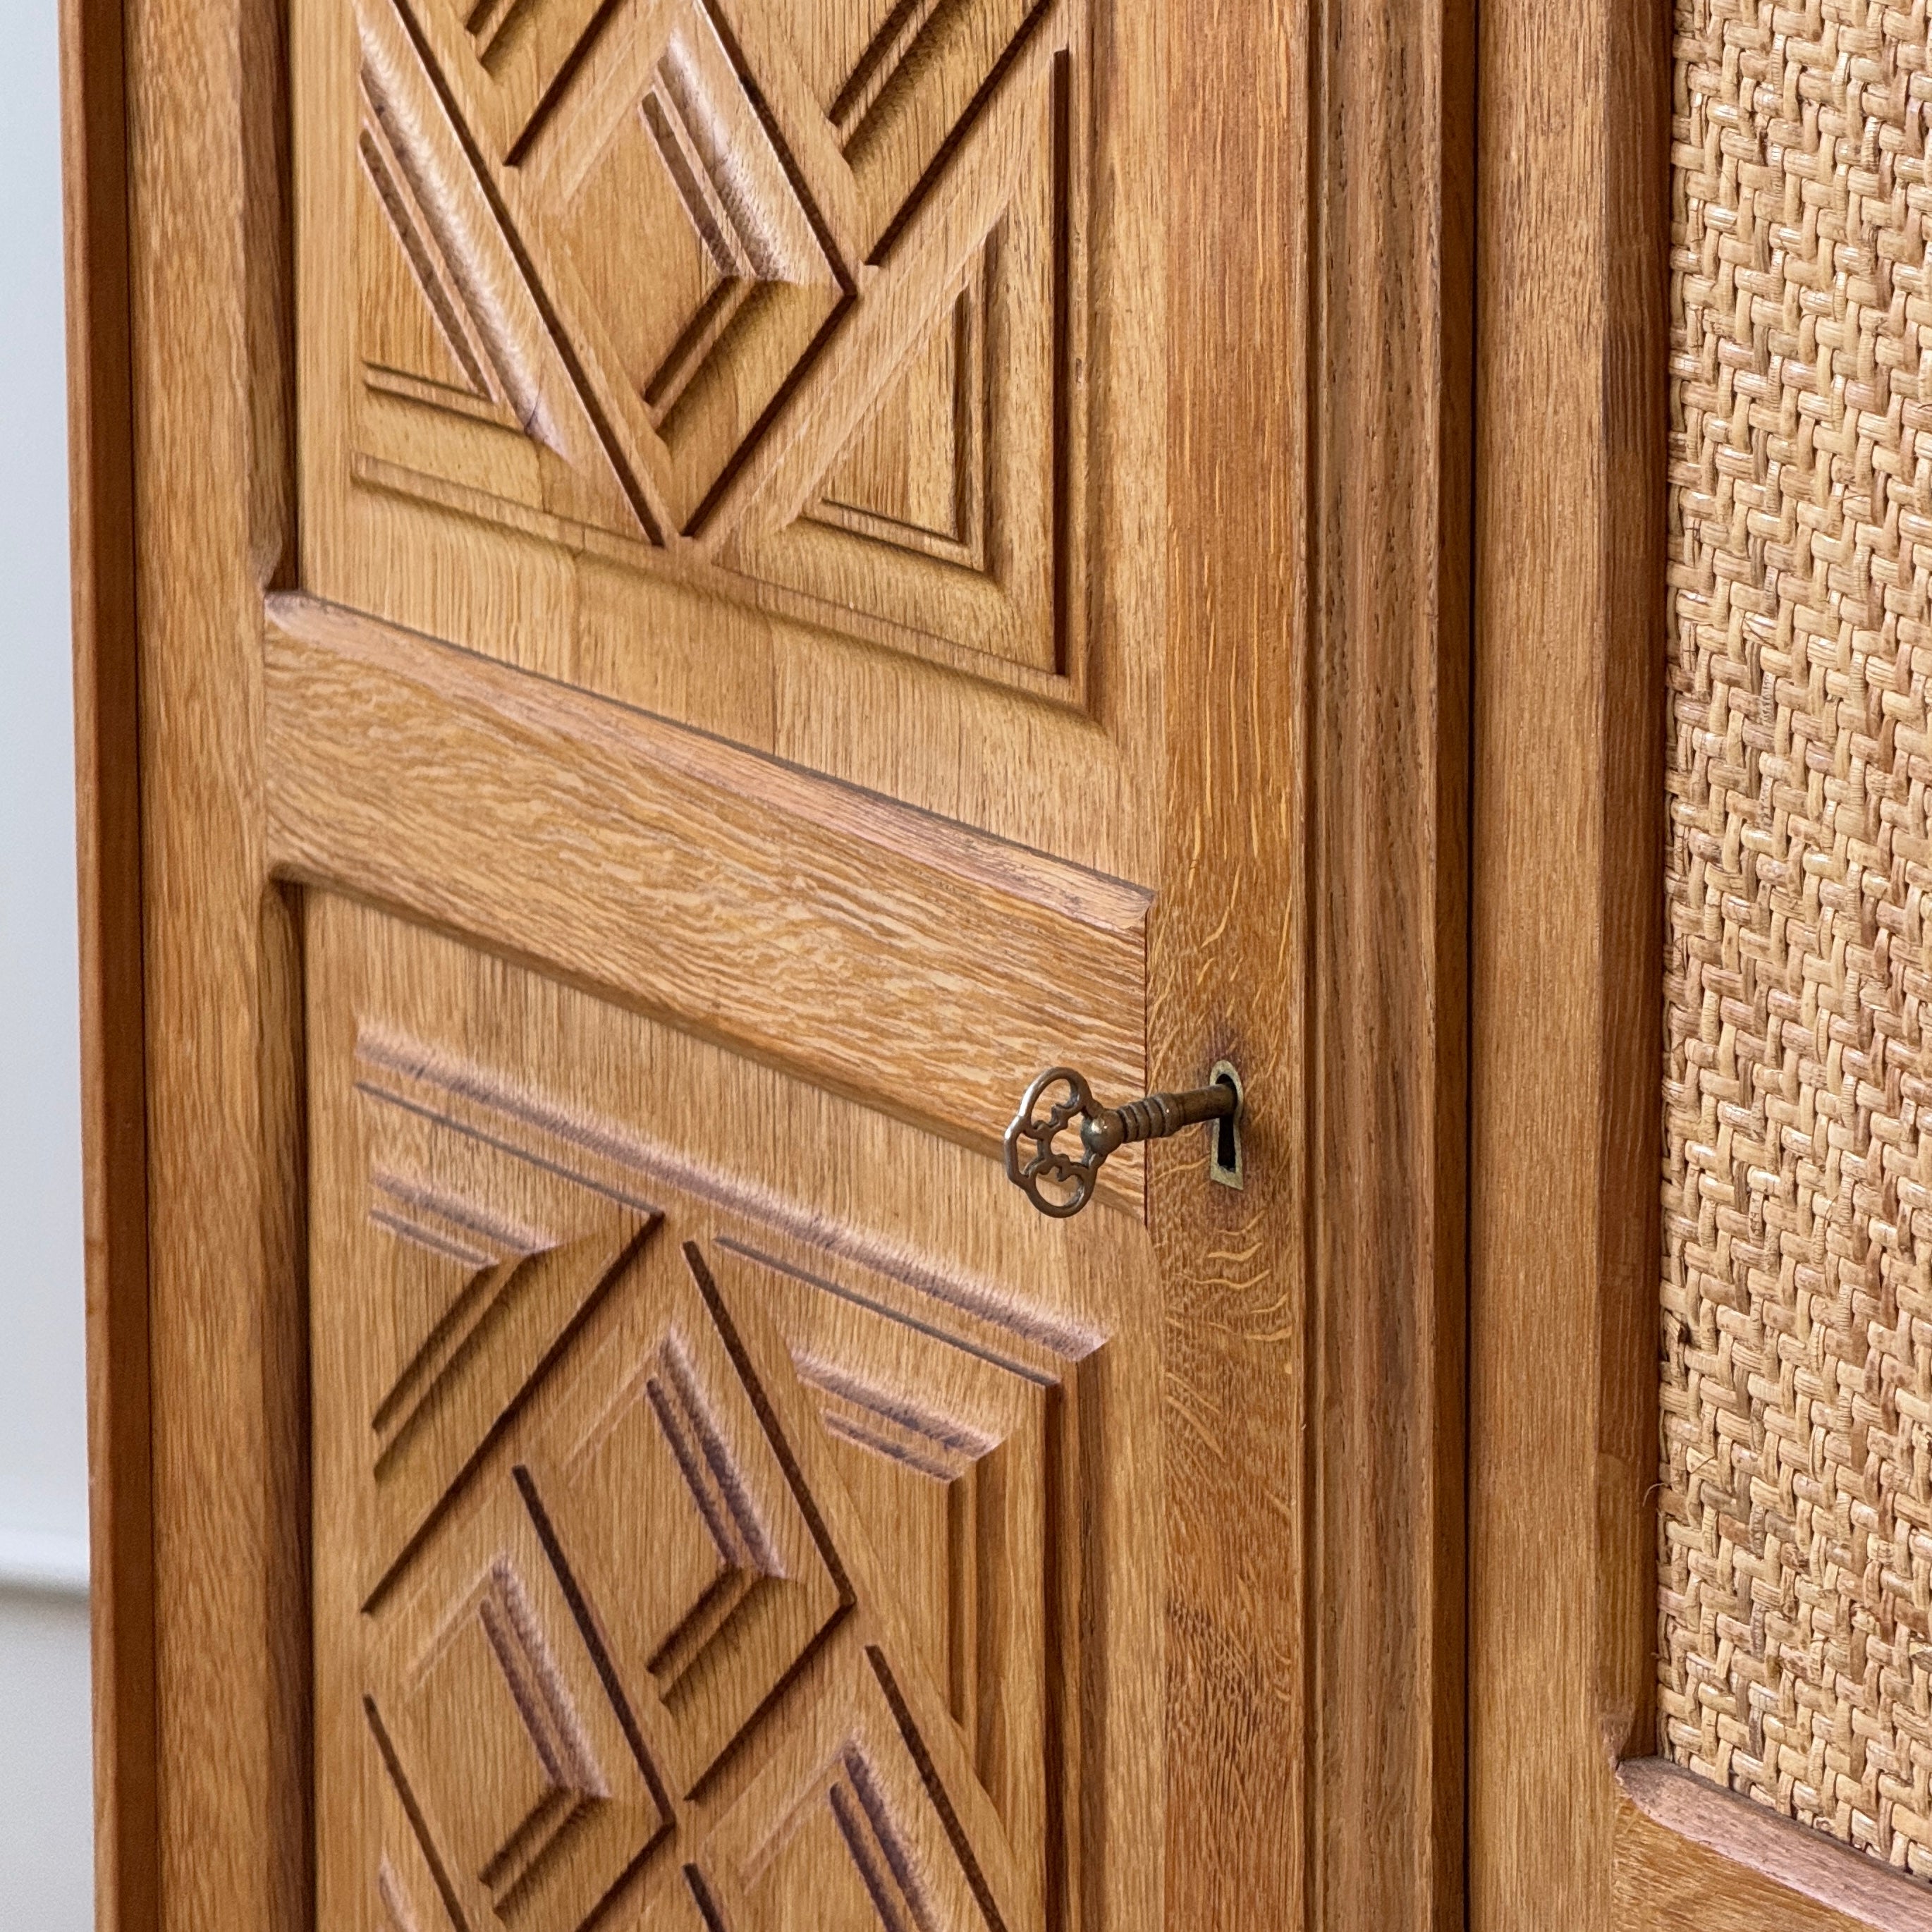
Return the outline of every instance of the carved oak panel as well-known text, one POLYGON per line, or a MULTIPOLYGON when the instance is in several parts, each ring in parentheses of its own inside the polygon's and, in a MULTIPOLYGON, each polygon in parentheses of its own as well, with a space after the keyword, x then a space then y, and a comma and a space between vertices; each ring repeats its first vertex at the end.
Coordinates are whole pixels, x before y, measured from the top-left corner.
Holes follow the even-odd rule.
POLYGON ((294 0, 302 583, 308 592, 1112 875, 1150 881, 1157 838, 1146 784, 1159 760, 1166 422, 1145 405, 1161 367, 1161 103, 1142 15, 1109 0, 294 0))
MULTIPOLYGON (((1077 1793, 1099 1771, 1082 1736, 1083 1549, 1106 1350, 1078 1324, 987 1303, 984 1287, 853 1240, 725 1172, 650 1148, 554 1090, 422 1037, 344 981, 345 950, 376 934, 406 962, 431 941, 323 900, 312 906, 313 1256, 322 1900, 358 1927, 568 1932, 594 1923, 733 1932, 1070 1927, 1083 1862, 1077 1793)), ((468 1024, 446 995, 429 1004, 459 1038, 468 1024)))
POLYGON ((899 5, 774 4, 774 0, 357 0, 356 361, 352 459, 361 478, 500 518, 515 506, 586 528, 794 596, 792 606, 833 623, 858 613, 886 623, 906 648, 936 638, 1066 682, 1075 556, 1067 530, 1083 395, 1072 334, 1081 285, 1084 173, 1076 155, 1083 114, 1076 0, 908 0, 899 5))

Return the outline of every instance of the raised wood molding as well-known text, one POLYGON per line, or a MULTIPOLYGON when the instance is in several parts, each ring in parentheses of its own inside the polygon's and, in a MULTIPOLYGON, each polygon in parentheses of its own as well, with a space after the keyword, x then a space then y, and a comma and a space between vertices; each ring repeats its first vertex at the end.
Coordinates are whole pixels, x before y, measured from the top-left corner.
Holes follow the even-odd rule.
POLYGON ((1853 1926, 1878 1928, 1878 1932, 1926 1932, 1932 1925, 1932 1892, 1886 1869, 1870 1857, 1658 1758, 1643 1757, 1626 1761, 1617 1770, 1616 1880, 1620 1912, 1630 1925, 1673 1926, 1693 1922, 1710 1932, 1752 1932, 1772 1924, 1788 1932, 1847 1932, 1853 1926))
MULTIPOLYGON (((1184 220, 1149 249, 1166 248, 1168 317, 1190 332, 1148 374, 1173 440, 1162 506, 1132 506, 1168 586, 1169 673, 1232 692, 1241 730, 1176 734, 1166 824, 1175 864, 1196 835, 1238 826, 1248 862, 1212 868, 1178 886, 1155 915, 1174 947, 1148 1017, 1155 1078, 1183 1076, 1223 1046, 1258 1068, 1256 1131, 1272 1136, 1292 1198, 1312 1202, 1304 1244, 1258 1255, 1240 1240, 1260 1198, 1176 1209, 1159 1228, 1172 1270, 1169 1396, 1178 1438, 1207 1418, 1228 1431, 1229 1454, 1178 1460, 1167 1508, 1180 1540, 1168 1594, 1168 1792, 1190 1814, 1166 1921, 1178 1932, 1231 1922, 1373 1929, 1450 1924, 1460 1912, 1462 586, 1456 562, 1467 510, 1467 178, 1471 140, 1468 10, 1449 1, 1294 0, 1259 8, 1168 4, 1137 28, 1132 58, 1165 63, 1168 154, 1184 220), (1212 1036, 1177 1020, 1191 976, 1216 975, 1212 1036)), ((140 839, 133 825, 133 658, 115 659, 119 696, 91 700, 112 755, 82 778, 104 814, 124 787, 130 812, 100 835, 118 868, 92 970, 120 975, 109 1011, 124 1016, 130 988, 146 1000, 129 1046, 90 1035, 91 1158, 111 1248, 92 1262, 97 1478, 110 1485, 114 1532, 98 1544, 115 1697, 101 1716, 104 1925, 301 1924, 309 1899, 302 1287, 294 1239, 302 1154, 293 1073, 297 955, 274 868, 329 874, 323 836, 342 826, 312 797, 271 792, 269 734, 292 758, 301 750, 277 697, 323 647, 276 602, 263 654, 266 600, 287 586, 286 286, 280 278, 281 10, 272 0, 127 0, 134 155, 118 158, 116 104, 86 179, 111 200, 124 188, 133 230, 133 342, 96 310, 76 310, 94 364, 134 373, 134 400, 118 416, 101 382, 76 390, 142 592, 140 839), (150 1418, 140 1404, 151 1375, 170 1400, 150 1418)), ((121 10, 68 0, 70 104, 107 88, 121 10)), ((88 262, 74 269, 109 301, 116 240, 111 224, 83 218, 88 262)), ((82 618, 83 640, 132 638, 130 602, 82 618)), ((982 1073, 949 1106, 983 1132, 991 1093, 982 1073)), ((132 597, 134 572, 95 562, 103 598, 132 597)), ((447 908, 442 916, 492 935, 486 908, 447 908)))
POLYGON ((1315 631, 1310 856, 1316 1008, 1310 1129, 1319 1351, 1313 1375, 1316 1777, 1313 1924, 1444 1928, 1461 1924, 1463 1900, 1464 1437, 1468 712, 1475 8, 1471 0, 1345 0, 1322 21, 1317 375, 1315 631))
POLYGON ((1616 1757, 1647 1747, 1654 1624, 1650 1489, 1656 1468, 1654 1364, 1660 1132, 1665 284, 1670 8, 1660 0, 1596 0, 1558 12, 1528 0, 1484 6, 1478 206, 1476 585, 1472 896, 1470 1462, 1470 1923, 1476 1932, 1623 1926, 1615 1903, 1616 1757))
POLYGON ((126 1902, 127 1924, 300 1926, 309 1911, 305 1304, 298 1242, 302 1189, 296 936, 265 864, 260 635, 263 596, 285 573, 293 529, 284 13, 278 0, 139 0, 125 8, 134 526, 139 608, 138 664, 149 1333, 151 1417, 158 1898, 126 1902))
MULTIPOLYGON (((1050 1065, 1075 1040, 1099 1090, 1134 1094, 1145 1083, 1145 892, 924 815, 372 620, 298 597, 271 601, 266 676, 270 862, 292 878, 352 887, 516 956, 544 958, 578 980, 957 1136, 994 1148, 1011 1114, 1014 1065, 1050 1065), (580 776, 576 794, 552 795, 560 760, 580 776), (813 899, 846 909, 839 920, 812 915, 813 899), (586 820, 603 829, 594 849, 578 834, 586 820), (979 935, 997 929, 1006 943, 990 952, 979 935)), ((1102 1171, 1119 1198, 1138 1198, 1142 1163, 1125 1158, 1102 1171)))

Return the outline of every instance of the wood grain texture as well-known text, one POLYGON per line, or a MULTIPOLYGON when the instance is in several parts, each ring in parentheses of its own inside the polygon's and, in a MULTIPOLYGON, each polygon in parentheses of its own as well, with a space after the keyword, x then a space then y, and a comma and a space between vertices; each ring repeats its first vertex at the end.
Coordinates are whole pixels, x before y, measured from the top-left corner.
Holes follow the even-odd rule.
POLYGON ((1170 8, 1166 15, 1168 176, 1174 186, 1168 232, 1167 689, 1186 696, 1170 710, 1163 779, 1166 857, 1151 930, 1151 1063, 1156 1084, 1225 1058, 1242 1072, 1248 1181, 1243 1192, 1196 1186, 1172 1143, 1151 1150, 1154 1228, 1163 1269, 1167 1343, 1166 1901, 1168 1928, 1312 1922, 1308 1838, 1310 1396, 1308 1302, 1308 867, 1309 500, 1306 485, 1310 128, 1310 14, 1296 4, 1170 8))
POLYGON ((90 1470, 90 1592, 95 1765, 94 1886, 98 1922, 133 1932, 152 1932, 159 1912, 136 648, 125 98, 122 10, 100 0, 66 0, 61 11, 90 1470))
POLYGON ((1310 1127, 1319 1344, 1314 1369, 1316 1644, 1315 1922, 1324 1926, 1456 1927, 1462 1922, 1464 1622, 1463 1402, 1470 506, 1475 20, 1473 5, 1367 3, 1324 10, 1319 242, 1317 579, 1312 731, 1316 1057, 1310 1127))
POLYGON ((298 1194, 297 1119, 288 1109, 292 1025, 287 943, 263 865, 260 649, 262 593, 283 568, 292 529, 282 145, 286 112, 278 7, 145 0, 128 10, 132 304, 152 1369, 157 1691, 161 1756, 159 1859, 164 1926, 298 1924, 307 1909, 309 1858, 302 1297, 288 1233, 298 1194))
MULTIPOLYGON (((997 1147, 1016 1099, 1014 1068, 1048 1065, 1073 1049, 1100 1093, 1130 1099, 1144 1085, 1146 894, 991 840, 361 618, 300 599, 278 599, 268 646, 267 718, 272 862, 296 877, 351 886, 532 958, 766 1058, 804 1067, 834 1086, 988 1147, 997 1147)), ((1138 1193, 1140 1163, 1120 1159, 1103 1171, 1123 1199, 1138 1193)))
POLYGON ((1509 1, 1484 9, 1480 66, 1484 130, 1478 176, 1478 500, 1472 932, 1470 1456, 1470 1924, 1478 1928, 1680 1924, 1660 1894, 1619 1895, 1617 1758, 1650 1737, 1654 1375, 1660 990, 1661 705, 1668 9, 1590 5, 1563 16, 1509 1))
POLYGON ((733 1928, 920 1924, 950 1932, 1100 1923, 1145 1932, 1158 1924, 1158 1790, 1113 1770, 1158 1754, 1137 1694, 1159 1626, 1160 1517, 1141 1505, 1154 1467, 1160 1330, 1149 1241, 1136 1216, 1097 1211, 1063 1226, 1040 1218, 979 1155, 731 1052, 361 905, 308 896, 316 1472, 316 1573, 320 1922, 358 1925, 379 1903, 426 1924, 452 1898, 469 1922, 574 1925, 597 1904, 616 1922, 685 1925, 696 1892, 733 1928))
POLYGON ((1144 476, 1114 344, 1143 332, 1159 263, 1138 244, 1158 183, 1140 179, 1146 108, 1132 110, 1094 0, 962 0, 934 10, 757 0, 734 12, 626 0, 506 26, 520 50, 554 35, 552 93, 535 110, 523 51, 484 56, 454 0, 299 0, 293 11, 304 232, 304 580, 314 592, 1146 885, 1158 861, 1145 778, 1158 754, 1160 580, 1144 554, 1095 542, 1107 496, 1144 476), (824 82, 856 32, 866 74, 842 134, 824 82))
POLYGON ((1747 1801, 1658 1758, 1632 1759, 1618 1768, 1617 1780, 1622 1798, 1616 1828, 1616 1886, 1622 1922, 1635 1926, 1696 1925, 1708 1932, 1752 1932, 1771 1924, 1792 1932, 1844 1932, 1852 1925, 1881 1928, 1882 1932, 1924 1932, 1932 1923, 1932 1898, 1870 1860, 1811 1830, 1767 1814, 1747 1801))
MULTIPOLYGON (((1466 98, 1466 20, 1453 10, 992 3, 824 10, 826 35, 782 32, 784 9, 386 0, 395 72, 358 96, 349 0, 292 8, 292 118, 278 81, 278 8, 138 0, 130 12, 163 1916, 170 1923, 574 1922, 643 1868, 640 1838, 704 1847, 719 1891, 660 1860, 679 1925, 1294 1926, 1439 1922, 1454 1891, 1458 252, 1467 246, 1446 128, 1466 98), (630 502, 682 526, 781 510, 969 574, 1000 530, 1000 480, 983 460, 1017 436, 1058 515, 1070 605, 1036 597, 1012 636, 910 628, 836 582, 814 613, 792 586, 721 589, 702 530, 640 566, 644 538, 569 514, 563 468, 590 448, 648 449, 586 408, 627 367, 616 340, 593 383, 538 297, 574 248, 610 268, 608 209, 542 263, 476 239, 506 166, 533 200, 582 188, 607 146, 648 140, 719 276, 760 291, 818 287, 810 249, 880 254, 820 420, 790 403, 734 445, 778 366, 747 351, 742 386, 630 502), (986 1156, 1006 1106, 1039 1064, 1177 1085, 1235 1062, 1251 1098, 1241 1192, 1207 1186, 1200 1136, 1164 1144, 1144 1208, 1036 1218, 986 1156), (580 1344, 687 1347, 664 1455, 714 1423, 718 1461, 565 1486, 578 1529, 532 1507, 586 1418, 580 1344), (714 1516, 686 1548, 699 1607, 582 1577, 636 1568, 638 1504, 714 1516), (466 464, 350 447, 356 384, 388 405, 432 399, 466 464), (406 122, 460 119, 497 144, 470 185, 428 164, 406 122), (291 299, 302 305, 301 572, 288 466, 291 299), (304 157, 299 276, 282 217, 290 154, 304 157), (585 47, 596 16, 673 24, 585 47), (801 179, 826 187, 802 231, 782 207, 801 179), (761 1635, 730 1623, 744 1604, 791 1602, 761 1635), (741 1360, 715 1310, 759 1311, 741 1360), (1031 1580, 1078 1576, 1048 1615, 1031 1580)), ((652 181, 652 154, 610 152, 611 180, 652 181)))

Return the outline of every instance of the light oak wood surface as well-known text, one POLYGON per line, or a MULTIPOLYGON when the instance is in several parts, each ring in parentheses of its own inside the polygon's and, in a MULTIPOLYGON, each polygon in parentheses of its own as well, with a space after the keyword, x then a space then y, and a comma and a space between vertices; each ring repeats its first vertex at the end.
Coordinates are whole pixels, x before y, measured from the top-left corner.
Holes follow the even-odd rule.
POLYGON ((1880 1928, 1881 1932, 1923 1932, 1932 1922, 1932 1905, 1924 1890, 1870 1858, 1658 1759, 1644 1757, 1619 1767, 1617 1781, 1622 1798, 1616 1832, 1618 1907, 1624 1922, 1642 1927, 1695 1924, 1729 1932, 1773 1924, 1798 1932, 1842 1932, 1851 1925, 1880 1928))
POLYGON ((1467 1100, 1469 579, 1475 8, 1364 4, 1333 8, 1326 22, 1319 374, 1317 632, 1312 664, 1312 916, 1319 1002, 1310 1140, 1319 1308, 1312 1425, 1318 1449, 1316 1924, 1450 1928, 1463 1922, 1464 1588, 1463 1423, 1467 1100))
POLYGON ((915 1862, 893 1884, 941 1924, 978 1924, 970 1895, 983 1890, 1007 1924, 1042 1923, 1055 1889, 1138 1874, 1140 1904, 1114 1904, 1118 1923, 1149 1923, 1153 1791, 1112 1778, 1093 1725, 1130 1698, 1158 1621, 1158 1519, 1136 1506, 1157 1448, 1112 1423, 1152 1396, 1144 1237, 1130 1216, 1097 1210, 1061 1230, 1006 1189, 988 1198, 982 1158, 798 1080, 376 913, 320 894, 310 899, 309 1003, 317 1491, 336 1500, 316 1525, 319 1688, 322 1922, 354 1922, 372 1874, 329 1851, 376 1840, 397 1894, 422 1923, 443 1888, 478 1924, 520 1885, 566 1919, 615 1882, 646 1923, 676 1922, 692 1870, 729 1924, 792 1923, 816 1883, 842 1899, 859 1882, 837 1835, 842 1809, 915 1862), (589 1804, 572 1828, 526 1783, 541 1768, 488 1660, 507 1627, 577 1759, 546 1774, 589 1804), (1048 1820, 1085 1802, 1114 1853, 1106 1874, 1066 1868, 1048 1820), (395 1835, 387 1775, 426 1831, 395 1835), (907 1709, 879 1721, 880 1670, 907 1709), (842 1771, 826 1788, 826 1744, 845 1734, 842 1771))
MULTIPOLYGON (((1146 1084, 1148 893, 1160 755, 1153 641, 1163 585, 1127 548, 1087 579, 1085 533, 1108 488, 1147 496, 1160 443, 1118 405, 1090 476, 1087 413, 1161 338, 1135 304, 1161 184, 1130 130, 1158 123, 1145 61, 1096 58, 1100 10, 962 5, 880 20, 860 103, 827 99, 806 56, 838 10, 529 5, 502 21, 430 0, 317 1, 294 12, 304 587, 331 602, 275 605, 264 692, 270 862, 544 970, 410 999, 351 962, 426 948, 308 896, 319 1911, 332 1924, 373 1911, 573 1926, 596 1910, 746 1926, 793 1923, 817 1894, 884 1923, 1150 1925, 1160 1897, 1159 1742, 1118 1719, 1146 1690, 1118 1658, 1144 1654, 1162 1569, 1154 1518, 1117 1534, 1121 1472, 1158 1458, 1159 1274, 1144 1231, 1121 1230, 1067 1360, 1094 1358, 1106 1394, 1073 1402, 1070 1366, 1024 1371, 1058 1390, 1036 1474, 1024 1476, 902 1356, 841 1369, 777 1333, 770 1283, 727 1284, 718 1253, 770 1249, 768 1224, 825 1232, 804 1264, 836 1302, 887 1294, 836 1274, 841 1248, 896 1252, 912 1328, 952 1338, 950 1304, 987 1303, 1022 1336, 1058 1330, 1049 1257, 1073 1239, 1034 1220, 988 1158, 1030 1073, 1069 1059, 1120 1099, 1146 1084), (1049 1485, 1033 1555, 922 1560, 920 1512, 867 1518, 842 1502, 819 1443, 859 1433, 875 1465, 950 1455, 964 1484, 1049 1485), (894 1235, 881 1226, 927 1144, 854 1140, 833 1094, 968 1142, 894 1235), (648 1028, 579 1018, 561 979, 733 1050, 688 1072, 648 1028), (518 1118, 604 1150, 649 1138, 622 1180, 556 1148, 508 1154, 518 1118), (958 1287, 942 1258, 957 1228, 1015 1229, 958 1287), (377 1068, 432 1083, 363 1124, 377 1068), (1086 209, 1103 173, 1127 212, 1090 247, 1086 209), (914 1628, 937 1624, 979 1660, 970 1683, 914 1628), (496 1111, 455 1141, 434 1128, 488 1094, 496 1111), (805 1096, 749 1082, 752 1060, 806 1076, 805 1096), (1017 1735, 992 1685, 1035 1684, 1017 1735), (591 1101, 585 1083, 614 1063, 637 1084, 591 1101), (665 272, 640 278, 631 238, 639 222, 665 272), (804 1392, 826 1378, 848 1406, 814 1418, 804 1392), (1088 614, 1110 566, 1118 607, 1104 630, 1088 614), (1099 1642, 1088 1666, 1059 1633, 1064 1618, 1099 1642)), ((956 1492, 968 1548, 994 1533, 971 1487, 956 1492)), ((1138 1220, 1140 1166, 1126 1160, 1108 1178, 1138 1220)), ((1204 1191, 1196 1134, 1181 1184, 1204 1191)))
MULTIPOLYGON (((93 1258, 95 1295, 145 1270, 146 1297, 96 1333, 95 1407, 115 1475, 102 1787, 122 1848, 103 1923, 122 1927, 792 1927, 1450 1926, 1461 1906, 1460 1119, 1471 20, 1456 7, 1132 8, 1103 0, 835 5, 829 0, 130 0, 126 20, 128 341, 84 322, 94 356, 128 378, 126 448, 98 382, 76 404, 130 503, 138 763, 86 775, 122 890, 139 880, 139 1059, 94 1036, 99 1090, 140 1097, 146 1144, 95 1162, 123 1246, 93 1258), (1083 1065, 1107 1098, 1198 1082, 1225 1056, 1245 1079, 1242 1190, 1211 1186, 1204 1133, 1155 1144, 1075 1222, 1038 1217, 999 1172, 1003 1113, 1049 1060, 1083 1065), (136 769, 139 827, 112 814, 136 769)), ((99 20, 74 2, 82 79, 112 86, 99 20)))
POLYGON ((1664 372, 1668 9, 1586 5, 1562 18, 1533 4, 1484 9, 1478 206, 1476 592, 1473 803, 1470 1346, 1470 1922, 1474 1929, 1621 1926, 1616 1899, 1616 1759, 1647 1748, 1651 1679, 1654 1294, 1658 1225, 1664 372))
POLYGON ((165 4, 128 10, 126 46, 142 916, 160 1921, 163 1925, 297 1924, 310 1897, 305 1330, 299 1246, 301 1133, 290 1077, 298 1045, 292 942, 265 866, 260 732, 262 597, 285 568, 292 529, 285 206, 274 165, 282 92, 278 9, 165 4))
MULTIPOLYGON (((272 604, 266 672, 271 859, 290 876, 370 893, 591 983, 944 1130, 996 1148, 1017 1099, 1012 1068, 1048 1065, 1077 1042, 1082 1067, 1102 1094, 1127 1099, 1145 1089, 1146 892, 942 823, 330 608, 285 598, 272 604)), ((1143 1169, 1130 1148, 1102 1175, 1131 1200, 1143 1169)))
POLYGON ((1228 1058, 1242 1070, 1252 1176, 1243 1194, 1173 1185, 1181 1160, 1151 1149, 1166 1306, 1166 1681, 1161 1718, 1166 1754, 1167 1924, 1210 1924, 1306 1910, 1310 1844, 1306 1829, 1269 1839, 1258 1820, 1308 1820, 1309 1764, 1278 1741, 1306 1733, 1312 1682, 1304 1645, 1310 1606, 1302 1574, 1280 1568, 1266 1540, 1222 1538, 1212 1527, 1240 1509, 1305 1526, 1310 1508, 1308 1326, 1297 1284, 1308 1265, 1294 1203, 1306 1197, 1307 898, 1300 856, 1310 764, 1305 741, 1310 607, 1296 590, 1310 514, 1305 482, 1279 461, 1275 443, 1235 434, 1231 408, 1256 409, 1289 445, 1306 435, 1306 227, 1294 182, 1307 178, 1306 70, 1265 57, 1276 35, 1305 35, 1306 18, 1293 8, 1221 16, 1216 32, 1175 38, 1168 166, 1180 188, 1171 212, 1168 338, 1203 351, 1174 368, 1168 396, 1168 688, 1175 695, 1166 756, 1168 855, 1152 927, 1152 1062, 1162 1084, 1191 1062, 1228 1058), (1262 220, 1229 222, 1239 183, 1256 194, 1262 220))
POLYGON ((306 0, 295 10, 296 140, 303 154, 304 586, 312 592, 1119 877, 1151 885, 1159 849, 1148 784, 1158 756, 1160 598, 1144 532, 1112 533, 1159 508, 1146 484, 1160 450, 1139 398, 1160 351, 1150 165, 1157 104, 1135 58, 1096 65, 1101 28, 1075 0, 950 9, 878 12, 877 98, 842 137, 822 72, 866 10, 741 8, 724 36, 704 8, 626 4, 604 18, 540 8, 575 49, 525 148, 530 89, 452 6, 306 0), (637 220, 652 235, 662 273, 640 280, 616 238, 637 220), (694 113, 719 146, 709 161, 676 146, 694 113), (739 229, 774 253, 737 260, 739 229), (672 401, 650 397, 686 362, 672 401))

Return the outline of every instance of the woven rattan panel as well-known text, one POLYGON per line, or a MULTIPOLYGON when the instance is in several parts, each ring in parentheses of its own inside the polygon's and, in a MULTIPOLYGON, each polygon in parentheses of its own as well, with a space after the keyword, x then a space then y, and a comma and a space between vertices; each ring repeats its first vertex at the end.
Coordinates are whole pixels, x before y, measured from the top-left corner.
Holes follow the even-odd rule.
POLYGON ((1660 1724, 1664 1751, 1694 1769, 1921 1874, 1932 1875, 1932 1135, 1920 1123, 1932 1105, 1932 848, 1927 788, 1932 784, 1932 272, 1928 2, 1678 0, 1673 160, 1670 808, 1660 1724))

